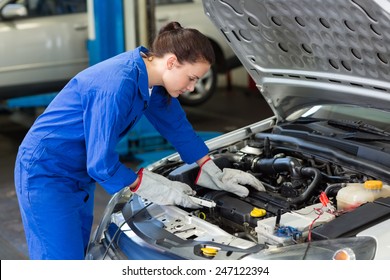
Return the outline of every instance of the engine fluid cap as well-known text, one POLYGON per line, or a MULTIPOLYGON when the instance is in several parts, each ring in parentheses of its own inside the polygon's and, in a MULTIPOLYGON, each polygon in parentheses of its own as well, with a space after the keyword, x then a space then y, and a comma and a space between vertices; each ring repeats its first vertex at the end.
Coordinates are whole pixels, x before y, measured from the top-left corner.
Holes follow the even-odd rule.
POLYGON ((256 207, 254 207, 250 213, 250 216, 256 218, 262 217, 266 215, 266 211, 265 209, 261 209, 256 207))
POLYGON ((374 190, 381 190, 383 186, 383 182, 379 180, 367 180, 369 181, 365 181, 364 186, 365 189, 374 190))
POLYGON ((201 250, 203 254, 204 255, 210 257, 217 256, 215 255, 219 252, 218 251, 216 248, 204 247, 202 248, 201 249, 201 250))

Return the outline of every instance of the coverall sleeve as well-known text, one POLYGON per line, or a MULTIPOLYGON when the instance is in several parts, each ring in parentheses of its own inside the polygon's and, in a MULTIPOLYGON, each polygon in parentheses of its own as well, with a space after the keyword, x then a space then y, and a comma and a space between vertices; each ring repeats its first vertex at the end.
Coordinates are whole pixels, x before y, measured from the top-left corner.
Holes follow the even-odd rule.
POLYGON ((147 110, 145 111, 145 115, 147 118, 161 135, 169 141, 180 155, 183 161, 190 164, 205 156, 209 152, 208 148, 202 139, 198 136, 189 122, 184 111, 176 98, 171 98, 169 101, 164 90, 153 91, 147 110))
POLYGON ((99 91, 91 91, 84 95, 82 101, 84 112, 83 120, 84 124, 85 143, 87 152, 87 166, 88 174, 98 183, 103 186, 108 193, 112 194, 133 183, 137 177, 136 173, 121 163, 118 154, 115 149, 119 140, 119 136, 126 128, 127 124, 125 118, 132 105, 130 98, 126 95, 108 91, 101 90, 99 91))

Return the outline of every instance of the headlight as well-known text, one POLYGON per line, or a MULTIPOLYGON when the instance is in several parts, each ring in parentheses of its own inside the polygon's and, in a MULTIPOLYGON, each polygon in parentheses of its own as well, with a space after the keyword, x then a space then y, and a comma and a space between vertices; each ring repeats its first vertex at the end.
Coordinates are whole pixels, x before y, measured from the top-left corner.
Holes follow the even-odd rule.
POLYGON ((245 259, 289 260, 346 260, 350 259, 363 260, 370 260, 374 258, 376 249, 376 242, 374 238, 363 236, 365 237, 359 237, 343 238, 332 240, 313 241, 311 242, 282 247, 265 249, 255 254, 249 255, 245 259))

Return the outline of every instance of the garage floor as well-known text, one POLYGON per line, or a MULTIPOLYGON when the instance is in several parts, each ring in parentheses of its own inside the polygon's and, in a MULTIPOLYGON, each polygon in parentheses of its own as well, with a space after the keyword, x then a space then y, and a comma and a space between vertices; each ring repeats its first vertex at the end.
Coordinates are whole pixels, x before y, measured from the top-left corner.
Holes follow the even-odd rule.
MULTIPOLYGON (((19 260, 28 259, 27 248, 16 196, 14 188, 13 177, 14 160, 18 146, 28 129, 28 127, 33 119, 22 116, 17 113, 11 114, 5 110, 0 110, 0 184, 1 188, 0 203, 0 222, 1 226, 0 235, 0 260, 19 260)), ((253 91, 243 88, 236 87, 229 90, 225 89, 219 89, 212 99, 205 104, 197 107, 184 107, 187 115, 195 130, 200 131, 210 131, 227 132, 254 122, 263 118, 269 117, 272 113, 266 103, 257 91, 253 91)), ((95 205, 95 227, 100 219, 102 213, 110 197, 101 187, 98 187, 96 192, 95 205)), ((129 166, 139 164, 132 162, 127 162, 129 166)))

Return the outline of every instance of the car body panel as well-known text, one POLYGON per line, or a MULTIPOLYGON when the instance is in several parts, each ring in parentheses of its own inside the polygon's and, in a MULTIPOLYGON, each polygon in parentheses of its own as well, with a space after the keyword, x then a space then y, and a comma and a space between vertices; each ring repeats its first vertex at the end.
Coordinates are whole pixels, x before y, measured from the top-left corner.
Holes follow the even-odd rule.
POLYGON ((64 15, 53 17, 45 17, 37 19, 29 19, 2 23, 4 24, 0 30, 3 43, 0 46, 0 50, 3 54, 7 54, 11 48, 14 54, 9 56, 5 55, 1 61, 1 81, 1 85, 16 84, 20 82, 14 77, 26 75, 27 79, 23 81, 25 84, 36 82, 40 80, 45 81, 51 81, 68 79, 88 65, 88 59, 86 45, 86 34, 87 24, 85 20, 77 15, 64 15), (8 42, 6 48, 4 42, 8 42), (36 36, 29 36, 34 33, 36 36), (40 30, 45 30, 45 32, 40 32, 40 30))
MULTIPOLYGON (((1 96, 2 98, 28 95, 27 92, 36 93, 44 93, 48 88, 54 91, 55 89, 59 90, 73 76, 88 66, 87 37, 87 19, 83 13, 67 13, 69 12, 47 14, 43 13, 38 16, 32 15, 34 9, 29 9, 27 17, 16 17, 12 19, 3 19, 0 23, 0 50, 3 55, 0 64, 0 74, 1 96)), ((85 5, 82 0, 77 7, 82 10, 85 5)), ((34 1, 23 1, 30 4, 34 1)), ((19 4, 20 8, 25 6, 19 4)), ((3 1, 6 2, 16 2, 14 1, 3 1)))
POLYGON ((390 241, 390 231, 386 229, 390 228, 390 220, 386 220, 363 231, 356 235, 359 236, 369 236, 375 238, 378 244, 378 248, 376 254, 376 259, 381 260, 388 260, 390 255, 390 247, 388 241, 389 239, 390 241))

